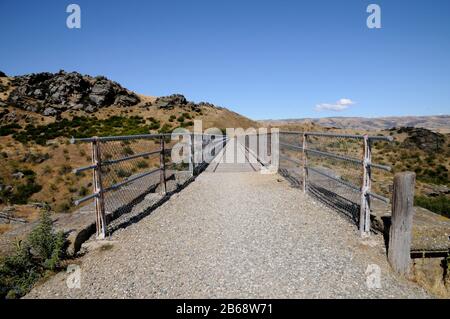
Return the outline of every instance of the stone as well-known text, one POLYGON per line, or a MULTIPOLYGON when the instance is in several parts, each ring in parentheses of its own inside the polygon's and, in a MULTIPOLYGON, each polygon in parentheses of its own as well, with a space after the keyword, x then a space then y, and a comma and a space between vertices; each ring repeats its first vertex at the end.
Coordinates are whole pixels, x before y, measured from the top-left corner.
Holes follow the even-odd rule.
POLYGON ((23 174, 25 173, 19 172, 15 172, 17 173, 13 173, 12 176, 13 178, 18 179, 23 179, 25 175, 23 174))
POLYGON ((0 71, 0 78, 4 77, 8 77, 7 76, 4 72, 0 71))
POLYGON ((160 97, 156 99, 155 104, 158 108, 165 109, 170 109, 176 106, 183 106, 187 104, 188 102, 186 98, 183 95, 179 94, 172 94, 172 95, 160 97))
POLYGON ((58 111, 51 107, 46 107, 48 108, 45 108, 42 114, 45 116, 54 116, 58 114, 58 111))
POLYGON ((446 195, 450 194, 450 188, 445 185, 439 185, 429 184, 425 184, 423 187, 423 191, 425 195, 432 197, 437 197, 442 195, 446 195))
POLYGON ((402 147, 407 148, 418 148, 426 152, 438 152, 442 150, 445 142, 445 139, 443 135, 439 133, 433 132, 427 129, 423 128, 406 127, 398 129, 398 133, 407 133, 408 137, 402 142, 402 147))

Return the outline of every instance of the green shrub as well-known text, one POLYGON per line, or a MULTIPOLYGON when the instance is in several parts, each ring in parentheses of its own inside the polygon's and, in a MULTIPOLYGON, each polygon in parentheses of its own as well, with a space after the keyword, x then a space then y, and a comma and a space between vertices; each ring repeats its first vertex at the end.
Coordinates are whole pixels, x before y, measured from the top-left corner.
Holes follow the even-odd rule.
POLYGON ((137 168, 141 169, 146 168, 148 168, 149 164, 144 160, 142 160, 136 163, 137 168))
POLYGON ((165 123, 158 132, 161 134, 170 133, 171 133, 173 129, 172 128, 169 124, 165 123))
POLYGON ((26 178, 21 184, 16 185, 12 192, 8 192, 5 190, 0 191, 0 199, 4 202, 8 202, 8 200, 10 204, 26 204, 31 196, 36 193, 42 190, 42 186, 36 183, 35 178, 35 173, 31 170, 24 170, 22 172, 26 178))
POLYGON ((121 178, 125 178, 131 176, 131 172, 128 171, 123 169, 119 169, 116 171, 116 175, 121 178))
POLYGON ((154 130, 156 130, 160 128, 160 123, 158 122, 153 122, 149 127, 149 129, 154 130))
POLYGON ((73 136, 79 138, 97 136, 110 136, 125 135, 144 134, 149 132, 149 126, 145 125, 145 121, 142 117, 136 116, 127 117, 117 116, 112 116, 106 119, 100 120, 95 117, 79 117, 75 116, 72 120, 64 119, 45 125, 34 125, 30 124, 25 127, 23 131, 15 132, 13 136, 16 140, 23 143, 34 142, 38 144, 45 145, 48 140, 60 137, 64 137, 69 138, 73 136))
POLYGON ((64 255, 65 236, 63 232, 54 233, 53 228, 53 223, 50 217, 50 211, 43 211, 39 223, 32 231, 25 240, 17 243, 16 249, 15 253, 5 258, 0 264, 0 298, 19 298, 27 293, 38 279, 43 277, 47 272, 56 270, 59 266, 60 262, 64 255))
POLYGON ((448 217, 450 217, 450 198, 444 195, 442 195, 437 197, 415 196, 415 205, 425 208, 431 211, 442 215, 448 217))
POLYGON ((21 129, 21 126, 15 123, 13 124, 12 124, 0 126, 0 136, 5 136, 13 134, 19 129, 21 129))
POLYGON ((179 116, 181 117, 178 117, 177 121, 181 123, 183 123, 185 121, 185 117, 183 116, 179 116))

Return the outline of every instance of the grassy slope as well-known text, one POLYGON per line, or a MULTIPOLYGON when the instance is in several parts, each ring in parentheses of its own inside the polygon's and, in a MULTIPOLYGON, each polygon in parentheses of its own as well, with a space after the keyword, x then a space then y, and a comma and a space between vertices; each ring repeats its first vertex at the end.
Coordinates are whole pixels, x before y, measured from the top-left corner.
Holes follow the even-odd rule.
MULTIPOLYGON (((17 171, 32 170, 35 174, 35 183, 42 186, 41 190, 30 197, 28 202, 48 202, 54 211, 60 212, 73 211, 71 201, 91 189, 91 174, 74 175, 70 169, 90 164, 90 147, 86 144, 70 145, 67 137, 61 137, 51 140, 49 145, 40 145, 31 141, 25 144, 18 141, 11 135, 6 136, 0 136, 0 158, 2 162, 0 169, 0 183, 17 187, 27 184, 27 178, 17 180, 11 175, 17 171), (46 158, 42 163, 24 162, 23 159, 26 153, 42 156, 46 158)), ((70 121, 76 116, 85 116, 93 123, 102 123, 115 116, 119 119, 113 123, 119 123, 117 127, 103 126, 99 130, 99 135, 127 133, 131 132, 125 126, 126 119, 136 116, 143 120, 139 127, 147 133, 157 133, 164 125, 171 130, 183 124, 177 120, 184 117, 184 126, 192 131, 192 120, 202 120, 203 129, 214 127, 221 129, 229 127, 257 127, 257 123, 249 119, 227 109, 205 106, 198 112, 181 107, 176 107, 172 109, 160 109, 146 106, 146 102, 154 102, 155 98, 140 95, 141 101, 138 105, 131 107, 117 107, 113 106, 101 109, 94 114, 88 114, 82 111, 62 113, 62 118, 70 121), (146 129, 153 125, 153 129, 146 129)), ((49 134, 49 128, 56 121, 54 117, 48 117, 9 106, 9 110, 17 115, 19 125, 24 128, 29 124, 42 126, 42 134, 49 134)), ((33 220, 36 216, 34 208, 24 205, 19 205, 18 209, 24 217, 33 220)), ((2 84, 10 87, 7 91, 0 94, 0 100, 5 101, 12 89, 7 78, 1 78, 2 84)), ((6 231, 10 227, 1 227, 0 232, 6 231)), ((0 210, 8 204, 4 202, 0 204, 0 210)), ((56 133, 61 131, 55 129, 56 133)))

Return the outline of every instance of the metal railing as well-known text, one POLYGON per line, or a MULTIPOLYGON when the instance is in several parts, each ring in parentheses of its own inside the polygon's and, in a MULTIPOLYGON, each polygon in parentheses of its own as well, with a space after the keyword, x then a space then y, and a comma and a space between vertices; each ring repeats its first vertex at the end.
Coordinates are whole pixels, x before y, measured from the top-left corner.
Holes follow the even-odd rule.
POLYGON ((370 235, 370 223, 371 199, 376 199, 388 205, 389 199, 385 194, 381 195, 375 192, 372 187, 373 179, 372 173, 374 169, 390 172, 392 168, 388 165, 372 163, 372 146, 374 142, 384 141, 388 142, 392 141, 392 136, 375 136, 340 134, 316 132, 279 132, 280 159, 279 172, 296 186, 301 186, 304 192, 308 192, 327 204, 350 215, 359 226, 361 236, 370 235))
POLYGON ((126 136, 115 136, 84 138, 72 138, 71 143, 91 143, 92 164, 72 170, 75 175, 88 171, 92 171, 92 193, 74 201, 75 205, 79 205, 93 199, 96 218, 96 232, 97 238, 105 238, 107 230, 107 212, 112 213, 119 212, 142 199, 159 189, 159 195, 163 196, 189 181, 203 170, 215 154, 216 150, 224 147, 227 141, 227 137, 223 135, 219 136, 215 135, 187 133, 174 133, 170 134, 150 134, 126 136), (184 154, 183 163, 173 163, 168 155, 176 145, 188 149, 188 155, 184 154), (168 181, 173 181, 172 189, 168 189, 168 181))

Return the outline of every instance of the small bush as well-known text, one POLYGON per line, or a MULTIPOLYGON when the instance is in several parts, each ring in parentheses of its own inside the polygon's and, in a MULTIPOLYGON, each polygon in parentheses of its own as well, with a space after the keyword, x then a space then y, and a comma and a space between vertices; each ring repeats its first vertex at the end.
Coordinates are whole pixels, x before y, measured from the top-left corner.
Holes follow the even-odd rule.
POLYGON ((136 168, 142 169, 144 168, 148 168, 149 165, 148 164, 145 160, 140 160, 142 161, 137 162, 136 166, 138 167, 136 168))
POLYGON ((13 134, 19 129, 21 129, 21 126, 17 124, 10 124, 8 125, 0 126, 0 136, 5 136, 13 134))
POLYGON ((64 175, 70 173, 72 171, 72 167, 68 164, 64 164, 60 167, 59 172, 59 174, 64 175))
POLYGON ((181 123, 183 123, 185 121, 185 117, 183 116, 179 116, 181 117, 178 117, 177 121, 181 123))
POLYGON ((121 178, 125 178, 131 176, 131 172, 128 171, 123 169, 119 169, 116 171, 116 175, 121 178))
POLYGON ((23 172, 26 178, 24 182, 16 186, 13 192, 8 192, 4 190, 0 192, 0 199, 4 202, 8 202, 8 201, 12 204, 26 204, 31 196, 36 193, 42 190, 42 186, 36 183, 35 178, 35 173, 31 170, 24 170, 23 172))
POLYGON ((88 193, 88 189, 84 186, 82 186, 79 191, 78 194, 80 196, 86 196, 88 193))
POLYGON ((153 122, 149 127, 149 129, 154 130, 156 130, 160 128, 160 123, 158 122, 153 122))
POLYGON ((35 227, 25 240, 17 243, 16 249, 15 253, 5 258, 0 264, 0 298, 18 298, 29 292, 36 281, 44 276, 47 272, 56 270, 59 266, 61 260, 64 256, 65 236, 63 232, 54 233, 53 228, 53 223, 50 217, 50 211, 43 211, 39 224, 35 227))
POLYGON ((134 153, 134 152, 130 146, 127 146, 122 149, 122 154, 126 156, 129 155, 133 155, 134 153))

